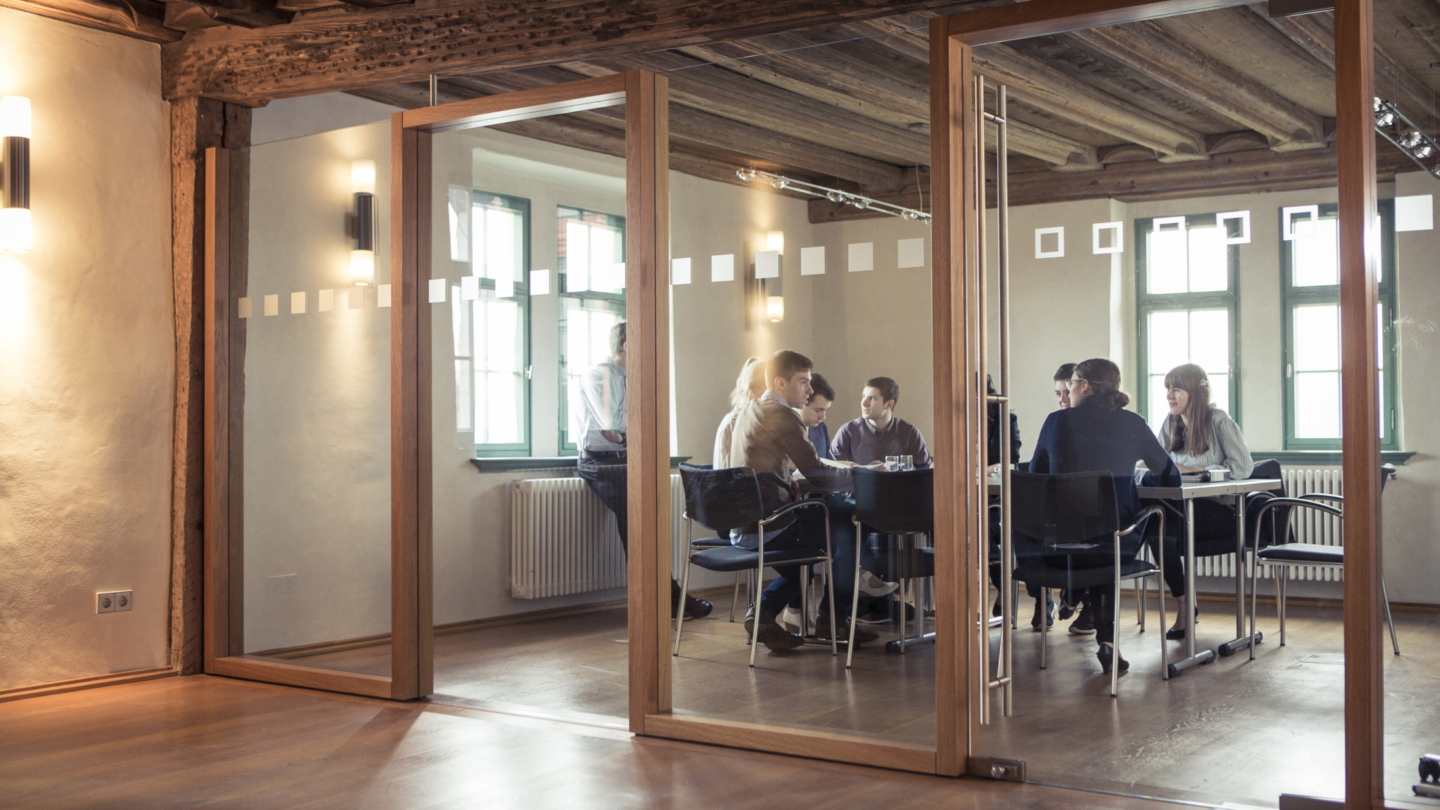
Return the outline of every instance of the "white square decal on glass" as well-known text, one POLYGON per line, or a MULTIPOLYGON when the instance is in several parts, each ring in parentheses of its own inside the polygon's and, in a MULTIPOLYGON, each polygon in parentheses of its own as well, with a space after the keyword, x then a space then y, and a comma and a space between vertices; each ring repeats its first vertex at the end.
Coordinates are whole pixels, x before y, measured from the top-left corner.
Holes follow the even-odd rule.
POLYGON ((1185 216, 1178 216, 1176 217, 1162 217, 1156 218, 1152 221, 1153 231, 1158 232, 1167 231, 1167 229, 1172 229, 1177 232, 1185 232, 1187 227, 1187 221, 1185 216))
POLYGON ((333 311, 335 302, 334 289, 321 289, 318 294, 318 311, 323 312, 333 311))
POLYGON ((247 319, 251 317, 252 313, 252 303, 250 297, 243 297, 238 299, 238 318, 243 319, 247 319))
POLYGON ((300 292, 291 292, 290 309, 291 314, 305 314, 307 305, 307 293, 302 291, 300 292))
POLYGON ((1295 236, 1296 215, 1307 215, 1309 219, 1302 219, 1301 222, 1308 221, 1312 223, 1318 221, 1318 205, 1310 205, 1306 206, 1282 207, 1282 240, 1291 242, 1295 236))
POLYGON ((1053 227, 1051 228, 1040 228, 1035 230, 1035 259, 1064 258, 1064 227, 1053 227))
POLYGON ((897 264, 900 269, 924 267, 925 241, 922 237, 912 239, 902 239, 897 241, 897 264))
POLYGON ((496 298, 514 298, 514 283, 513 278, 507 277, 505 278, 499 278, 495 279, 495 292, 496 298))
POLYGON ((532 270, 529 275, 530 283, 530 295, 549 295, 550 270, 546 269, 532 270))
POLYGON ((856 243, 848 245, 848 268, 850 272, 869 272, 874 270, 874 258, 873 243, 856 243))
POLYGON ((756 254, 756 279, 778 278, 780 274, 780 255, 778 251, 766 250, 756 254))
POLYGON ((689 285, 691 282, 691 258, 677 258, 672 260, 671 285, 689 285))
POLYGON ((1250 226, 1250 212, 1248 210, 1220 213, 1216 214, 1216 224, 1226 235, 1224 244, 1229 245, 1247 244, 1251 243, 1250 226), (1231 237, 1229 222, 1238 222, 1238 234, 1231 237))
POLYGON ((387 308, 391 306, 392 302, 392 285, 388 284, 378 285, 378 306, 382 308, 387 308))
POLYGON ((480 291, 480 278, 475 276, 464 276, 461 280, 460 292, 461 300, 470 301, 478 300, 480 291))
POLYGON ((264 296, 263 303, 265 316, 274 316, 278 315, 278 294, 264 296))
POLYGON ((431 279, 429 282, 429 303, 444 303, 446 300, 446 290, 447 284, 445 279, 431 279))
POLYGON ((1433 230, 1433 195, 1417 195, 1411 196, 1396 197, 1394 201, 1395 211, 1395 231, 1400 232, 1423 231, 1433 230))
POLYGON ((729 253, 724 255, 715 255, 711 257, 711 282, 728 282, 734 280, 734 255, 729 253))
POLYGON ((801 276, 825 274, 825 247, 809 247, 801 249, 801 276))
POLYGON ((1123 233, 1123 222, 1110 222, 1093 224, 1092 241, 1092 253, 1098 255, 1123 253, 1124 238, 1123 233))

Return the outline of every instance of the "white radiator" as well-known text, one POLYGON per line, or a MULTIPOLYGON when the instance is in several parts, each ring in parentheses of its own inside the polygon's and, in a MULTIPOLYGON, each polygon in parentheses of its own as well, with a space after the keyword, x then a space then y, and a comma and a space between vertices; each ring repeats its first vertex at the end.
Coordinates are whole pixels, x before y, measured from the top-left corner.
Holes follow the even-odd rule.
MULTIPOLYGON (((615 518, 581 477, 519 480, 513 483, 511 518, 511 597, 517 599, 534 599, 626 587, 626 560, 618 538, 615 518)), ((682 516, 685 506, 679 475, 670 476, 672 559, 672 571, 679 571, 684 559, 685 527, 682 516)))
MULTIPOLYGON (((1343 535, 1340 520, 1317 510, 1292 509, 1290 541, 1337 546, 1343 545, 1343 535)), ((1313 493, 1343 495, 1342 477, 1340 470, 1291 469, 1283 471, 1281 477, 1285 484, 1286 496, 1293 497, 1313 493)), ((1327 582, 1342 581, 1342 569, 1317 566, 1295 566, 1288 568, 1290 579, 1327 582)), ((1234 555, 1197 559, 1197 576, 1233 577, 1235 572, 1234 555)))

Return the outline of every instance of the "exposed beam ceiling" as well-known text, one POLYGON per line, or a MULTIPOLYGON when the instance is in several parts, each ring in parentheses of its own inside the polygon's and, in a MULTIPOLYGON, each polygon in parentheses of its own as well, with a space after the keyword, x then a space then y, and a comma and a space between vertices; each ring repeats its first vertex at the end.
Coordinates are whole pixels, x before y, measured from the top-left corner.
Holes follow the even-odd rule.
POLYGON ((120 34, 151 42, 162 43, 175 41, 181 37, 181 32, 165 28, 160 21, 165 13, 159 3, 137 0, 131 5, 112 4, 96 0, 0 0, 0 7, 23 11, 97 30, 120 34))

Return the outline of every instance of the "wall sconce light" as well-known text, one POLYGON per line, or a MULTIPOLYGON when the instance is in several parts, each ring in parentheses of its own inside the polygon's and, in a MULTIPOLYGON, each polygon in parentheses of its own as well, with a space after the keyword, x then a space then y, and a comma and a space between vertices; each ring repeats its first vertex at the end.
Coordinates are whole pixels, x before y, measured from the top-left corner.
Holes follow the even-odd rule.
POLYGON ((4 207, 0 209, 0 250, 12 252, 24 252, 32 249, 33 233, 29 197, 29 143, 31 135, 31 107, 29 98, 18 96, 2 96, 0 100, 0 160, 3 164, 3 197, 4 207))
POLYGON ((784 300, 782 295, 768 295, 766 301, 766 316, 771 323, 778 323, 784 320, 784 300))
POLYGON ((784 251, 784 235, 783 231, 768 231, 765 242, 766 246, 766 250, 774 251, 782 255, 784 251))
POLYGON ((374 244, 376 225, 375 192, 376 188, 376 165, 374 160, 357 160, 352 162, 351 173, 352 187, 354 194, 355 248, 351 252, 350 266, 352 283, 358 286, 372 286, 375 281, 375 267, 374 244))

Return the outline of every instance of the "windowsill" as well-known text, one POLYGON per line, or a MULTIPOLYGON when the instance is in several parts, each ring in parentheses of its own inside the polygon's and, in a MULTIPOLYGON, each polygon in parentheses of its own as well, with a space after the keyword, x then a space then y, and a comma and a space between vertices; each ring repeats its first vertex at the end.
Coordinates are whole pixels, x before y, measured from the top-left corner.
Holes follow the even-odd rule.
MULTIPOLYGON (((1285 465, 1318 465, 1325 466, 1342 464, 1343 454, 1337 450, 1295 450, 1293 451, 1252 451, 1252 458, 1257 461, 1274 459, 1285 465)), ((1417 453, 1413 451, 1381 451, 1382 463, 1389 463, 1402 466, 1417 453)))
MULTIPOLYGON (((522 471, 561 470, 572 470, 576 468, 577 458, 573 456, 567 457, 521 457, 477 458, 470 460, 480 473, 498 473, 522 471)), ((689 461, 691 456, 671 457, 671 469, 677 468, 679 464, 689 461)))

